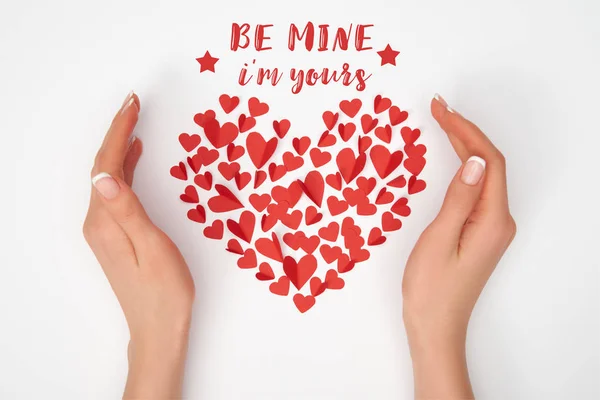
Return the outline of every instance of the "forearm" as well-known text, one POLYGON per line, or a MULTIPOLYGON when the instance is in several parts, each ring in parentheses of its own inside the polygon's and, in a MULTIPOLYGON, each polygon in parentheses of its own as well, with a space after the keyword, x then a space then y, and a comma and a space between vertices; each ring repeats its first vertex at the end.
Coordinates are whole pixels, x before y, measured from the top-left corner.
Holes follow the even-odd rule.
POLYGON ((423 331, 416 327, 407 325, 407 331, 413 367, 415 394, 415 400, 453 400, 474 399, 467 368, 465 347, 466 329, 455 329, 450 333, 446 332, 442 334, 438 331, 432 333, 423 331))
POLYGON ((182 395, 182 387, 186 358, 188 340, 187 335, 180 337, 167 344, 153 345, 130 342, 129 353, 129 369, 127 381, 123 397, 125 399, 141 399, 145 400, 160 399, 180 399, 182 395))

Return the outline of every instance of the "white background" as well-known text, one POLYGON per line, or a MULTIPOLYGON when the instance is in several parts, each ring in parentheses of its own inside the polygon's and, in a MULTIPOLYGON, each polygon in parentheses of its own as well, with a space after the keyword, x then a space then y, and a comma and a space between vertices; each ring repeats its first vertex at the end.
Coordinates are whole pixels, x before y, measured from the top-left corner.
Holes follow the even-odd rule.
POLYGON ((94 154, 114 113, 129 90, 134 88, 142 99, 142 118, 136 132, 146 146, 134 185, 153 220, 173 238, 187 258, 196 281, 197 298, 185 387, 188 399, 411 399, 412 375, 402 320, 401 281, 405 261, 419 233, 435 215, 458 162, 445 136, 427 113, 432 94, 441 92, 452 106, 479 125, 507 155, 511 209, 518 224, 518 235, 484 291, 473 316, 468 337, 468 359, 475 392, 482 399, 599 399, 600 349, 598 151, 600 6, 593 0, 417 1, 321 1, 317 2, 199 1, 2 1, 0 8, 0 146, 3 181, 0 192, 0 399, 104 399, 120 397, 125 379, 127 331, 118 303, 80 232, 89 196, 89 174, 94 154), (312 89, 298 96, 289 95, 286 88, 241 90, 236 83, 237 70, 252 54, 228 52, 231 22, 274 23, 273 42, 277 49, 259 56, 266 66, 350 63, 373 72, 365 97, 382 92, 408 107, 430 150, 425 171, 428 187, 419 197, 405 226, 361 268, 348 274, 346 289, 327 296, 304 316, 233 265, 235 259, 201 236, 200 231, 185 219, 185 210, 176 198, 182 186, 167 174, 178 150, 177 135, 192 126, 192 114, 215 105, 219 93, 259 94, 309 129, 316 112, 356 94, 353 88, 312 89), (372 23, 372 46, 380 50, 388 43, 401 51, 398 67, 378 67, 376 54, 337 53, 310 57, 284 51, 289 22, 329 24, 372 23), (194 60, 207 49, 220 59, 216 75, 200 74, 194 60))

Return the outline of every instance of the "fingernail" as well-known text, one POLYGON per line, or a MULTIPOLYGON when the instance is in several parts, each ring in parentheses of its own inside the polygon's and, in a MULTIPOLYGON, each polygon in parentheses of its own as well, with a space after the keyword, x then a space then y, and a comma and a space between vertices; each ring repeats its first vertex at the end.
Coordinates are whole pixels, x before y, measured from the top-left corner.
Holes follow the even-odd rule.
POLYGON ((134 95, 134 91, 132 89, 127 95, 122 104, 122 108, 124 107, 133 96, 134 95))
POLYGON ((138 138, 134 135, 131 135, 128 141, 128 148, 130 148, 137 139, 138 138))
POLYGON ((123 107, 121 111, 121 114, 125 113, 130 107, 134 104, 135 100, 132 96, 123 107))
POLYGON ((107 173, 102 172, 98 174, 92 178, 92 184, 101 195, 108 200, 116 198, 119 193, 120 189, 119 184, 107 173))
POLYGON ((439 102, 451 113, 455 113, 455 110, 450 107, 449 106, 443 97, 437 93, 434 96, 435 99, 439 102))
POLYGON ((467 161, 464 166, 461 174, 461 179, 463 183, 473 186, 479 183, 485 171, 486 163, 482 158, 475 156, 471 156, 467 161))
POLYGON ((444 98, 439 94, 437 92, 434 96, 435 99, 439 102, 445 107, 448 107, 448 105, 444 98))

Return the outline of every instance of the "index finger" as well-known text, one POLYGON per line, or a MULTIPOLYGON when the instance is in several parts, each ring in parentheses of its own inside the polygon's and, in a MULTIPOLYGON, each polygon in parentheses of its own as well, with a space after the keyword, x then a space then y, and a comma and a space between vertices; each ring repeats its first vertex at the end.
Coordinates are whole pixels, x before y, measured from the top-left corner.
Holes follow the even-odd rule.
POLYGON ((474 124, 447 106, 442 98, 433 98, 431 105, 432 114, 441 127, 457 144, 455 148, 459 156, 463 162, 471 156, 477 156, 483 158, 486 162, 485 180, 480 199, 484 204, 496 209, 508 210, 508 203, 506 173, 506 163, 503 154, 498 150, 487 136, 474 124))

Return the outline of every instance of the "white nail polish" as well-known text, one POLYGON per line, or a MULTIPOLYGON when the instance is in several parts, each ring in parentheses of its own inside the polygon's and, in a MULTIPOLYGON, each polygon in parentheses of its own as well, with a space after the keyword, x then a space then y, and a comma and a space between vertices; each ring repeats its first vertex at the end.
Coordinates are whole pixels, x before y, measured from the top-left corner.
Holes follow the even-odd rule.
POLYGON ((135 101, 135 100, 132 96, 122 109, 121 112, 121 114, 125 113, 131 106, 135 101))
POLYGON ((129 92, 125 98, 122 104, 122 108, 127 104, 129 100, 133 97, 134 92, 133 90, 129 92))
POLYGON ((112 178, 110 174, 103 172, 101 172, 93 177, 91 181, 94 186, 95 186, 98 181, 105 178, 112 178))
POLYGON ((453 113, 453 114, 456 113, 455 110, 448 106, 446 107, 448 112, 453 113))
POLYGON ((128 148, 132 148, 131 147, 133 144, 137 139, 138 138, 134 135, 132 135, 129 137, 128 144, 128 148))
POLYGON ((474 161, 478 163, 485 169, 486 165, 486 161, 483 159, 477 156, 472 156, 467 160, 467 164, 470 161, 474 161))

